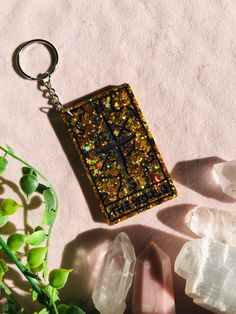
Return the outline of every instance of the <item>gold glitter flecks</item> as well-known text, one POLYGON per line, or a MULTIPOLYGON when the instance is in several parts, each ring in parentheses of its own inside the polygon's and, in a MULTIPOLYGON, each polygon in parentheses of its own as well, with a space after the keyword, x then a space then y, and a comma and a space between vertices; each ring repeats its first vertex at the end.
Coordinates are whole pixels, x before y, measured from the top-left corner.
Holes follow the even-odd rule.
POLYGON ((92 160, 88 158, 86 158, 86 161, 88 165, 89 165, 93 164, 93 160, 92 160))
POLYGON ((117 100, 114 105, 115 109, 120 109, 121 107, 120 108, 120 104, 117 100))
POLYGON ((145 187, 146 183, 146 182, 145 178, 142 177, 138 177, 139 184, 140 184, 142 188, 145 187))
POLYGON ((105 106, 106 108, 110 108, 111 106, 111 98, 109 95, 106 99, 105 106))
POLYGON ((108 224, 113 224, 139 213, 160 203, 176 196, 176 192, 175 188, 160 154, 154 143, 154 141, 129 85, 124 83, 122 86, 109 88, 68 108, 73 114, 73 118, 69 118, 67 114, 62 114, 63 118, 67 125, 74 144, 78 150, 83 165, 91 182, 93 188, 96 195, 100 201, 100 206, 103 212, 106 215, 108 224))
POLYGON ((117 136, 119 135, 119 131, 118 130, 114 130, 114 135, 117 136))

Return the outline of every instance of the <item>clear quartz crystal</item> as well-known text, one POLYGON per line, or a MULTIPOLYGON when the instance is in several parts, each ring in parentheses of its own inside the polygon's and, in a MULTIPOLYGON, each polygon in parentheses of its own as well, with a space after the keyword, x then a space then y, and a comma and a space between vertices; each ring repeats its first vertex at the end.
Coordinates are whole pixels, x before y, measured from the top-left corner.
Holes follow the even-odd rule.
POLYGON ((186 287, 185 291, 188 296, 192 298, 195 303, 215 313, 234 314, 236 313, 236 248, 231 247, 220 242, 215 241, 211 239, 204 238, 187 242, 182 248, 175 262, 175 272, 185 279, 186 279, 186 287))
POLYGON ((134 248, 126 234, 122 232, 117 235, 112 245, 106 254, 92 294, 92 298, 95 306, 100 312, 102 314, 122 314, 126 307, 125 301, 130 287, 132 283, 136 259, 135 255, 134 248))
POLYGON ((214 173, 221 188, 224 193, 234 198, 236 198, 236 160, 231 160, 233 161, 229 161, 220 163, 214 165, 213 170, 214 168, 214 173))
POLYGON ((191 231, 201 237, 206 237, 214 239, 228 244, 236 247, 236 214, 231 212, 206 207, 198 206, 188 212, 186 216, 185 221, 191 231))

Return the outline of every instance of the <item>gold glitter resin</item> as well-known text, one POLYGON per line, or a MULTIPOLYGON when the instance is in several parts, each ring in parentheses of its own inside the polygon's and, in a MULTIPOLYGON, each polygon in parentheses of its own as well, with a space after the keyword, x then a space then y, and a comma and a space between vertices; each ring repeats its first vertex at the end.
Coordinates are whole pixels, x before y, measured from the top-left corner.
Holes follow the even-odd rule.
POLYGON ((67 124, 69 132, 78 151, 83 165, 96 195, 99 199, 101 209, 107 218, 107 223, 112 224, 116 223, 165 201, 176 197, 177 193, 160 154, 157 148, 139 107, 130 87, 128 84, 123 84, 117 87, 111 87, 88 98, 68 108, 73 115, 72 117, 65 113, 62 114, 64 122, 67 124))

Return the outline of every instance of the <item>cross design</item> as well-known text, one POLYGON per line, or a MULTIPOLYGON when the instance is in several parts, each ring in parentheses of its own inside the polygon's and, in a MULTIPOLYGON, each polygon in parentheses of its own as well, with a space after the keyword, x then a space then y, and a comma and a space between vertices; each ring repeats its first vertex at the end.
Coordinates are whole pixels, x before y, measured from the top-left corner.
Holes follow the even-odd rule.
POLYGON ((104 126, 105 124, 105 129, 108 135, 109 140, 108 144, 98 149, 97 152, 98 154, 107 153, 111 151, 114 153, 117 160, 121 166, 122 169, 124 173, 128 174, 128 170, 125 159, 124 155, 121 149, 121 146, 132 140, 135 136, 134 134, 128 135, 129 136, 119 137, 122 132, 129 118, 128 118, 124 121, 122 125, 119 133, 118 136, 115 135, 110 125, 104 116, 103 115, 104 126))

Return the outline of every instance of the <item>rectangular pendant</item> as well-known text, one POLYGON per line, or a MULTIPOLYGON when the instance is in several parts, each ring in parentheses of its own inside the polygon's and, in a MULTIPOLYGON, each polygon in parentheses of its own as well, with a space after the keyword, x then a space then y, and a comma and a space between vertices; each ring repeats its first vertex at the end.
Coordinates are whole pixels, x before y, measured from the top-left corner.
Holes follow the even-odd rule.
POLYGON ((107 219, 107 223, 111 225, 163 202, 177 196, 176 190, 170 177, 152 136, 130 87, 128 84, 124 84, 114 87, 110 87, 67 108, 73 115, 72 117, 66 113, 62 113, 63 120, 67 125, 69 133, 78 152, 82 163, 95 193, 99 200, 101 209, 107 219))

